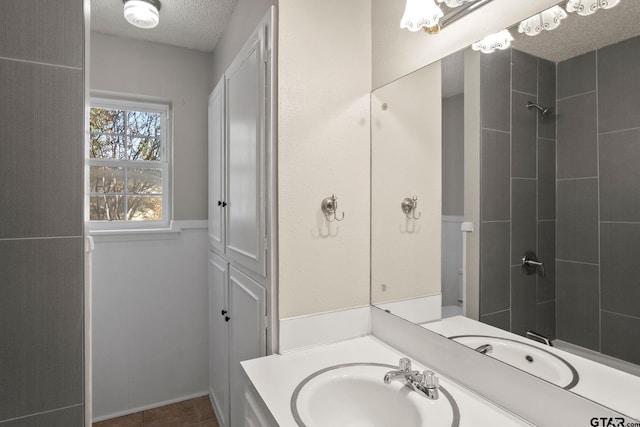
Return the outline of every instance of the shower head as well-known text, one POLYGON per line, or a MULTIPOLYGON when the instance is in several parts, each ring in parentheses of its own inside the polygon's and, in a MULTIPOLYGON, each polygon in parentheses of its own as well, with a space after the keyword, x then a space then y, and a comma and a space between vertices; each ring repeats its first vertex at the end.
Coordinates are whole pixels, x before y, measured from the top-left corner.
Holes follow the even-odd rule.
POLYGON ((532 108, 536 108, 540 113, 540 119, 543 120, 550 117, 553 113, 553 109, 550 107, 544 107, 530 101, 529 101, 527 105, 527 107, 530 111, 532 108))

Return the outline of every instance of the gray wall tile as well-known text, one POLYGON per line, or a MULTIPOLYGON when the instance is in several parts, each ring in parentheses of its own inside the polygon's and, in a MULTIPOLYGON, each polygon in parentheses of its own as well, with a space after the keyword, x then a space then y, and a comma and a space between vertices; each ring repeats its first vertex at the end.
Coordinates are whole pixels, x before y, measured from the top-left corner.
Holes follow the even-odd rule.
POLYGON ((0 420, 8 419, 83 403, 83 239, 78 237, 63 239, 0 240, 0 301, 2 305, 0 312, 0 349, 1 383, 11 387, 0 387, 0 420))
POLYGON ((535 331, 544 335, 552 339, 556 339, 556 305, 555 300, 543 303, 538 303, 537 308, 536 327, 535 331))
POLYGON ((557 284, 556 289, 557 338, 580 346, 599 351, 599 337, 600 333, 599 314, 599 296, 598 285, 599 269, 597 265, 593 265, 558 261, 556 275, 557 284))
POLYGON ((538 139, 538 219, 545 219, 547 220, 556 218, 556 144, 554 140, 538 139))
POLYGON ((536 126, 538 119, 538 114, 537 110, 529 110, 527 107, 527 101, 537 102, 535 97, 517 92, 512 92, 512 131, 511 129, 512 140, 511 144, 512 148, 512 177, 536 178, 537 150, 536 126))
MULTIPOLYGON (((0 238, 56 236, 82 236, 83 216, 83 120, 83 74, 81 70, 48 66, 0 59, 0 116, 2 120, 0 131, 0 180, 3 184, 3 190, 0 194, 0 204, 3 208, 3 219, 0 223, 0 238)), ((16 4, 21 2, 3 2, 3 4, 16 4)))
POLYGON ((600 163, 599 167, 600 179, 600 220, 605 221, 615 221, 640 222, 640 189, 637 184, 640 180, 640 134, 640 129, 631 130, 600 135, 599 152, 600 163))
POLYGON ((640 81, 638 77, 640 73, 640 37, 636 37, 598 50, 598 79, 599 97, 598 104, 600 132, 605 132, 640 127, 640 81))
POLYGON ((638 344, 640 341, 640 318, 635 318, 612 313, 606 311, 602 311, 602 353, 640 365, 640 347, 638 344))
POLYGON ((557 244, 557 259, 591 263, 598 263, 598 178, 591 179, 564 180, 557 183, 557 224, 556 228, 557 244))
POLYGON ((557 93, 558 99, 561 99, 590 91, 596 90, 596 52, 592 51, 583 55, 561 62, 557 64, 557 93))
POLYGON ((537 184, 535 180, 514 178, 512 181, 512 209, 511 232, 511 265, 520 264, 523 254, 528 250, 536 251, 537 243, 536 197, 537 188, 537 184))
POLYGON ((83 67, 83 13, 82 0, 60 0, 52 1, 30 0, 0 1, 0 56, 9 58, 76 67, 83 67))
POLYGON ((548 106, 554 108, 554 114, 547 119, 538 121, 538 137, 552 139, 556 139, 556 119, 555 115, 556 103, 556 66, 553 62, 541 59, 538 59, 538 103, 544 106, 548 106))
POLYGON ((510 131, 510 112, 511 90, 510 86, 511 72, 511 49, 495 51, 490 55, 482 55, 480 68, 481 70, 481 102, 482 128, 506 131, 510 131))
POLYGON ((483 223, 481 226, 481 268, 480 314, 488 314, 503 310, 509 309, 510 305, 510 281, 509 258, 509 232, 510 226, 509 222, 497 222, 493 223, 483 223))
POLYGON ((537 275, 537 294, 536 301, 540 303, 550 301, 555 299, 556 273, 556 244, 555 221, 538 221, 538 247, 537 254, 540 261, 544 263, 545 271, 545 278, 540 274, 537 275))
POLYGON ((490 130, 483 130, 482 135, 481 162, 481 192, 482 196, 481 205, 481 221, 509 220, 510 214, 510 134, 503 132, 498 132, 490 130))
POLYGON ((620 223, 601 223, 601 287, 602 309, 631 316, 640 317, 640 281, 638 273, 638 243, 640 239, 640 224, 620 223))
POLYGON ((79 427, 84 425, 84 405, 79 405, 42 414, 35 415, 6 422, 0 422, 0 427, 79 427))
POLYGON ((510 331, 510 316, 511 318, 510 310, 506 310, 500 312, 484 315, 480 315, 480 320, 481 322, 498 328, 503 330, 510 331))
POLYGON ((524 336, 527 330, 535 329, 537 325, 536 280, 536 275, 528 276, 524 274, 520 266, 511 266, 511 332, 524 336))
POLYGON ((597 176, 597 125, 596 94, 592 92, 586 94, 559 101, 556 119, 557 123, 557 179, 588 177, 597 176))
POLYGON ((537 58, 529 54, 513 49, 512 52, 512 74, 513 78, 512 85, 512 89, 518 91, 527 93, 535 96, 537 92, 537 58))

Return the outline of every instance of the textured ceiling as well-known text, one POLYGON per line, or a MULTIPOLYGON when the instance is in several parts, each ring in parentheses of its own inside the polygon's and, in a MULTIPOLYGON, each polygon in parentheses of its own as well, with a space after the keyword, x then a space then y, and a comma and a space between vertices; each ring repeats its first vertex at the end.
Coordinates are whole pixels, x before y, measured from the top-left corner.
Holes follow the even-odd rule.
POLYGON ((161 0, 160 19, 159 25, 153 29, 142 29, 134 27, 126 21, 123 15, 123 0, 91 0, 91 30, 98 32, 183 47, 208 52, 212 51, 225 28, 237 0, 161 0))
MULTIPOLYGON (((616 7, 606 10, 599 10, 590 16, 580 16, 575 13, 569 13, 567 18, 562 21, 560 26, 552 31, 544 31, 536 36, 527 36, 517 32, 517 26, 510 30, 515 40, 511 43, 514 48, 554 62, 562 61, 582 54, 635 36, 640 35, 640 0, 622 0, 616 7)), ((563 0, 561 6, 566 5, 563 0)))

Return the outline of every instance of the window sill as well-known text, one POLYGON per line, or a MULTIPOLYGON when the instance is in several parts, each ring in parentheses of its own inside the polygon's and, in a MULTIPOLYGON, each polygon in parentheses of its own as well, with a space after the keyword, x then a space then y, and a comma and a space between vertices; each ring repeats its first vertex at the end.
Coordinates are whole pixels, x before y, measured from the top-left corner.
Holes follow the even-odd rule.
POLYGON ((206 229, 208 224, 206 220, 194 220, 190 221, 172 221, 169 227, 150 228, 142 229, 118 229, 108 230, 92 229, 88 228, 87 235, 91 236, 97 242, 113 242, 136 241, 165 240, 174 240, 179 238, 183 230, 189 230, 206 229))
POLYGON ((132 229, 110 230, 89 230, 88 235, 92 236, 97 243, 104 242, 140 241, 159 240, 176 240, 180 235, 182 229, 168 228, 160 228, 156 229, 132 229))

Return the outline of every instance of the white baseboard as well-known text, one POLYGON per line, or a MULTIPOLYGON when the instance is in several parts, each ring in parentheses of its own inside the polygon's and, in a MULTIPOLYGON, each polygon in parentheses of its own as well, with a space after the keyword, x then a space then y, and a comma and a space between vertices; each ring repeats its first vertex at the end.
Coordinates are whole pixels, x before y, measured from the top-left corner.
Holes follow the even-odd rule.
POLYGON ((209 396, 208 390, 198 393, 164 401, 129 409, 93 418, 92 422, 94 423, 128 415, 172 404, 205 396, 209 396))

